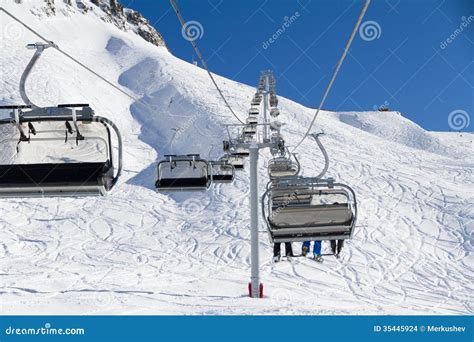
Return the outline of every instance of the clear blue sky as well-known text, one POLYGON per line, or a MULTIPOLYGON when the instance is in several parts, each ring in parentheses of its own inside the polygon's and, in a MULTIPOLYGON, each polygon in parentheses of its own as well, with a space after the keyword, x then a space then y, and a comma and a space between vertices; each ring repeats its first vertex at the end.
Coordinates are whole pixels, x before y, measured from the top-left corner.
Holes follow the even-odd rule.
MULTIPOLYGON (((463 111, 474 120, 474 61, 474 0, 373 0, 364 19, 368 26, 368 32, 364 39, 358 34, 325 106, 326 109, 343 111, 354 110, 370 110, 384 104, 429 130, 446 131, 452 130, 448 122, 449 114, 454 111, 463 111), (375 36, 371 36, 370 24, 375 28, 375 36), (445 41, 451 36, 452 42, 445 41)), ((277 77, 278 94, 314 108, 318 106, 324 90, 362 7, 363 0, 180 0, 178 4, 186 21, 196 20, 203 26, 203 35, 197 42, 212 71, 240 82, 255 85, 261 70, 272 69, 277 77), (283 32, 276 33, 284 24, 289 23, 283 32), (275 33, 277 37, 272 44, 268 41, 275 33)), ((123 0, 124 5, 142 12, 163 35, 172 54, 190 62, 193 57, 192 47, 182 36, 179 22, 167 0, 123 0)), ((473 131, 473 122, 463 131, 473 131)))

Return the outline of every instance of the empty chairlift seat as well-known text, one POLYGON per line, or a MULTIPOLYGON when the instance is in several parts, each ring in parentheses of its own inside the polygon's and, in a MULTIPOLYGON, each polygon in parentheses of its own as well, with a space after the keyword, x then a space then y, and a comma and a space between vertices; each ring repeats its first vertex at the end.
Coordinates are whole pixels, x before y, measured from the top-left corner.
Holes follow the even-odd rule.
POLYGON ((210 175, 212 179, 212 183, 230 183, 234 180, 235 174, 235 167, 227 161, 220 160, 220 161, 209 161, 210 171, 210 175))
POLYGON ((277 107, 278 105, 278 99, 276 95, 271 93, 269 102, 271 107, 277 107))
POLYGON ((255 107, 251 107, 249 110, 249 115, 254 116, 259 115, 259 108, 255 107))
POLYGON ((207 161, 200 158, 199 154, 191 154, 187 155, 166 155, 164 160, 160 161, 157 166, 157 179, 155 184, 157 191, 200 191, 207 190, 211 183, 211 179, 209 163, 207 161))
MULTIPOLYGON (((249 157, 250 153, 249 149, 245 147, 241 147, 239 146, 235 147, 235 146, 228 149, 224 149, 225 152, 229 151, 230 153, 229 157, 230 156, 234 158, 238 157, 242 158, 245 157, 249 157)), ((245 128, 247 128, 248 127, 244 127, 242 131, 242 141, 248 141, 250 137, 245 133, 245 128)), ((254 130, 249 126, 248 126, 250 130, 254 130)))
POLYGON ((295 176, 299 173, 299 169, 300 169, 298 164, 293 162, 292 160, 285 157, 278 157, 270 160, 268 167, 268 172, 271 179, 281 177, 290 177, 295 176))
POLYGON ((277 242, 306 241, 311 240, 324 240, 347 239, 351 237, 354 230, 357 214, 357 207, 355 195, 352 189, 343 184, 322 181, 314 184, 301 184, 297 186, 282 187, 278 184, 274 184, 266 194, 268 201, 266 219, 272 241, 277 242))
POLYGON ((256 106, 260 105, 260 104, 262 100, 262 96, 260 94, 256 93, 253 98, 252 97, 251 104, 252 106, 256 106))
POLYGON ((62 105, 55 107, 29 109, 19 106, 2 106, 0 109, 11 109, 11 119, 0 120, 0 128, 3 139, 0 144, 2 148, 0 155, 0 197, 36 197, 104 195, 114 187, 121 173, 122 165, 122 144, 120 134, 116 126, 109 120, 95 115, 89 105, 62 105), (118 154, 116 166, 113 150, 111 130, 116 132, 118 154))
POLYGON ((244 158, 240 155, 231 153, 226 155, 220 160, 224 160, 226 161, 230 164, 237 170, 243 170, 244 168, 244 158))
POLYGON ((249 116, 246 120, 246 123, 250 125, 257 125, 258 123, 258 119, 255 117, 250 116, 250 118, 249 116))
POLYGON ((243 135, 247 137, 251 137, 256 134, 256 126, 254 125, 248 125, 244 127, 242 131, 243 135))

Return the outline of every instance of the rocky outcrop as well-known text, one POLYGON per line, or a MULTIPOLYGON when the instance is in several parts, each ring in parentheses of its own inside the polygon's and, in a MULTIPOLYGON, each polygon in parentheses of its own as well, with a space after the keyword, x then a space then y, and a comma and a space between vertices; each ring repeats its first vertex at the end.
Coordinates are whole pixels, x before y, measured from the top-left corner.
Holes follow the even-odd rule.
MULTIPOLYGON (((52 16, 56 15, 57 11, 66 5, 69 10, 74 10, 76 9, 82 13, 86 14, 93 10, 102 20, 113 24, 122 30, 134 32, 145 40, 157 46, 166 46, 163 37, 154 27, 150 25, 147 19, 140 13, 131 9, 126 8, 121 4, 119 0, 43 0, 40 11, 47 16, 52 16)), ((27 4, 27 2, 20 0, 13 0, 19 4, 27 4)))
POLYGON ((131 9, 124 8, 122 4, 117 0, 91 0, 92 4, 100 8, 104 14, 101 19, 112 23, 122 30, 131 30, 133 31, 147 41, 158 46, 166 46, 163 38, 159 32, 149 24, 148 20, 140 13, 131 9))
POLYGON ((54 0, 45 0, 46 14, 49 16, 55 15, 56 13, 56 11, 55 7, 54 0))

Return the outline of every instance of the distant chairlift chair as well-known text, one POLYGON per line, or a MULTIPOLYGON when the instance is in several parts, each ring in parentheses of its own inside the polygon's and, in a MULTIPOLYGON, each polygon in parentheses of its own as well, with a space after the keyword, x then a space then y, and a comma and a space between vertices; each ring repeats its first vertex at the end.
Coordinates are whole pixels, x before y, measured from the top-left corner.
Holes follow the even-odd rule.
POLYGON ((256 93, 253 98, 252 97, 251 104, 252 106, 256 106, 260 105, 260 104, 262 100, 262 95, 258 93, 256 93))
POLYGON ((200 158, 199 154, 190 154, 186 155, 165 155, 165 159, 160 161, 157 166, 157 179, 155 183, 156 188, 158 192, 181 191, 204 191, 208 189, 211 184, 212 180, 209 163, 205 160, 200 158))
POLYGON ((210 175, 213 183, 230 183, 234 180, 235 174, 235 167, 227 161, 220 160, 218 161, 209 161, 210 171, 210 175))
POLYGON ((276 95, 272 94, 271 93, 269 102, 271 107, 277 107, 278 105, 278 97, 277 99, 276 95))
POLYGON ((245 137, 253 137, 256 133, 257 128, 256 125, 248 125, 243 128, 242 133, 245 137))
POLYGON ((257 107, 251 107, 249 110, 249 115, 251 116, 255 116, 259 115, 259 108, 257 107))
POLYGON ((250 116, 246 119, 246 124, 251 125, 257 125, 258 123, 258 119, 256 117, 250 116))
POLYGON ((229 154, 225 154, 220 160, 225 162, 233 166, 235 170, 239 170, 239 171, 244 169, 244 159, 242 156, 231 153, 227 153, 229 154))
POLYGON ((270 160, 268 167, 268 172, 270 179, 273 179, 283 177, 293 177, 299 174, 300 169, 300 165, 298 161, 295 156, 295 163, 289 158, 285 156, 280 156, 274 158, 270 160))
POLYGON ((278 108, 276 107, 274 107, 270 109, 270 115, 273 117, 278 117, 280 114, 280 112, 278 108))

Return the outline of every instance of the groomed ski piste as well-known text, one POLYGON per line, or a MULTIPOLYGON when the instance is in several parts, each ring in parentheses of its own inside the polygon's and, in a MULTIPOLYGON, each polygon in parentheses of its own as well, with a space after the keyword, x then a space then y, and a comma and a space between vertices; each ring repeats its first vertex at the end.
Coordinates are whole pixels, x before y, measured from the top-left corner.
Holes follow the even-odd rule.
MULTIPOLYGON (((154 185, 156 161, 169 153, 201 153, 202 157, 217 158, 222 154, 222 141, 227 136, 222 124, 235 123, 203 69, 174 57, 166 48, 152 45, 131 31, 123 31, 99 18, 103 14, 97 7, 85 14, 61 2, 56 2, 56 15, 47 17, 40 5, 5 2, 1 5, 87 65, 141 99, 135 102, 98 79, 52 49, 46 50, 28 81, 27 89, 31 99, 44 106, 62 103, 89 103, 99 115, 110 118, 118 125, 124 140, 124 173, 115 189, 106 197, 88 198, 0 199, 0 313, 5 314, 263 314, 267 315, 380 314, 473 314, 474 266, 472 237, 474 210, 474 161, 472 133, 428 132, 396 112, 320 112, 314 131, 327 133, 321 139, 329 153, 331 164, 327 175, 351 185, 358 195, 359 215, 354 237, 346 242, 341 258, 326 257, 322 265, 304 257, 272 264, 272 248, 262 220, 260 238, 261 277, 265 287, 265 299, 248 298, 247 287, 250 273, 249 186, 248 170, 238 172, 234 183, 213 185, 208 192, 168 194, 155 193, 154 185)), ((26 44, 38 41, 36 37, 0 12, 1 35, 0 52, 0 104, 22 104, 18 91, 19 79, 33 52, 24 48, 26 44)), ((280 97, 280 120, 286 123, 282 130, 288 145, 294 147, 304 134, 315 111, 280 97)), ((244 119, 255 90, 254 85, 245 85, 214 75, 232 107, 244 119)), ((322 169, 323 159, 314 141, 307 138, 298 151, 304 176, 313 176, 322 169)), ((264 192, 268 178, 265 163, 271 156, 262 152, 260 163, 260 194, 264 192)), ((293 243, 295 251, 300 251, 300 243, 293 243)), ((327 242, 322 244, 325 252, 330 250, 327 242)), ((12 156, 2 153, 1 158, 8 159, 12 156)))

